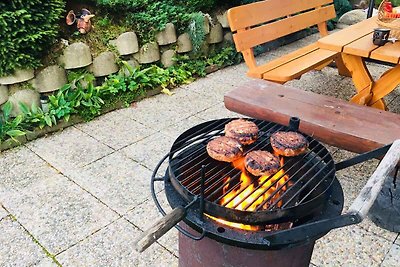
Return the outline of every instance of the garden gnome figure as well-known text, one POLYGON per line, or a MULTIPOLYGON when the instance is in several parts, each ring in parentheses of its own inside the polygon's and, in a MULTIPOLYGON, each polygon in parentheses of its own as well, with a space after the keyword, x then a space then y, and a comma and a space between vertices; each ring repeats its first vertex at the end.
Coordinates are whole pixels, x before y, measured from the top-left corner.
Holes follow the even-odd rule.
POLYGON ((85 34, 87 33, 92 29, 92 25, 90 19, 96 15, 92 15, 90 11, 84 8, 81 11, 80 15, 78 14, 79 16, 76 16, 73 10, 70 10, 66 17, 66 21, 67 25, 73 25, 76 21, 78 30, 81 34, 85 34))

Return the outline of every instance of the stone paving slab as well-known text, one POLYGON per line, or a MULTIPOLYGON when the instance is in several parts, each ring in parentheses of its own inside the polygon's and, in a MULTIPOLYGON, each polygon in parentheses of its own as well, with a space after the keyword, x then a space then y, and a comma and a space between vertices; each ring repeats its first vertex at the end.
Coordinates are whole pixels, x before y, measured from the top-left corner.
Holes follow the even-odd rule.
POLYGON ((7 211, 0 205, 0 220, 1 220, 7 216, 9 215, 7 211))
MULTIPOLYGON (((162 217, 162 216, 157 209, 153 200, 151 199, 134 208, 124 216, 126 219, 132 223, 141 230, 144 231, 151 227, 154 223, 162 217)), ((169 231, 157 241, 159 243, 170 251, 177 256, 179 255, 178 248, 178 231, 174 228, 169 231)), ((168 212, 171 211, 167 203, 166 197, 164 192, 157 193, 157 195, 163 208, 168 212)))
MULTIPOLYGON (((116 219, 118 215, 109 209, 77 185, 60 174, 53 174, 49 176, 44 175, 21 188, 20 184, 2 184, 1 200, 3 204, 10 212, 50 253, 55 254, 60 252, 66 249, 88 235, 96 231, 116 219)), ((30 176, 26 176, 25 179, 30 181, 30 176)))
POLYGON ((59 266, 59 263, 57 263, 52 259, 48 257, 43 259, 42 260, 33 266, 38 267, 55 267, 59 266))
POLYGON ((122 218, 117 221, 107 226, 68 250, 56 256, 57 260, 64 266, 140 266, 169 266, 177 266, 177 258, 172 254, 157 244, 155 244, 141 254, 137 253, 134 249, 135 241, 141 232, 126 220, 122 218))
POLYGON ((143 139, 153 133, 155 131, 131 119, 128 119, 116 112, 110 112, 90 122, 78 124, 76 127, 106 145, 112 148, 117 150, 121 148, 129 145, 143 139))
POLYGON ((400 245, 394 244, 391 247, 389 252, 382 263, 381 267, 392 267, 399 266, 400 262, 400 245))
POLYGON ((162 157, 168 153, 175 139, 161 132, 158 132, 144 139, 121 150, 122 153, 128 157, 142 164, 153 171, 157 164, 162 158, 162 157))
POLYGON ((356 225, 333 230, 325 236, 318 240, 317 240, 312 259, 313 264, 320 266, 347 266, 351 267, 358 266, 367 266, 371 267, 380 265, 391 246, 392 242, 368 232, 356 225))
POLYGON ((150 128, 158 131, 168 126, 179 122, 181 119, 189 117, 191 115, 186 115, 185 110, 174 104, 174 101, 169 102, 169 97, 162 95, 158 95, 151 98, 145 99, 139 102, 132 107, 127 108, 116 111, 124 117, 128 119, 132 119, 150 128), (178 117, 177 114, 181 114, 181 118, 178 117))
POLYGON ((113 152, 113 149, 105 145, 74 127, 69 127, 61 132, 27 143, 26 145, 41 157, 62 172, 86 165, 113 152))
MULTIPOLYGON (((175 124, 161 130, 162 133, 167 135, 173 138, 173 140, 174 140, 180 136, 183 132, 191 128, 192 127, 202 123, 206 121, 200 118, 199 118, 195 115, 190 117, 189 117, 175 124)), ((198 113, 200 114, 204 113, 204 110, 202 113, 198 113)))
POLYGON ((197 117, 206 121, 211 120, 233 117, 233 118, 240 117, 246 117, 246 116, 231 111, 225 108, 224 104, 220 103, 208 109, 207 109, 201 113, 194 115, 197 117))
POLYGON ((79 170, 69 174, 69 177, 82 187, 104 203, 109 207, 122 215, 139 204, 143 202, 150 197, 150 192, 149 187, 151 174, 150 170, 138 164, 127 157, 121 152, 117 152, 90 164, 79 170))
MULTIPOLYGON (((351 204, 358 195, 360 191, 367 181, 369 177, 365 177, 356 176, 358 177, 353 176, 349 177, 345 175, 339 175, 338 178, 342 186, 344 192, 345 200, 344 211, 346 211, 351 204)), ((396 233, 390 232, 375 225, 370 219, 366 218, 363 222, 358 225, 365 230, 375 234, 388 240, 393 242, 398 234, 396 233)))
POLYGON ((22 228, 18 222, 9 217, 7 217, 0 221, 0 266, 31 266, 38 263, 42 259, 47 258, 45 253, 40 246, 35 243, 26 231, 22 228))

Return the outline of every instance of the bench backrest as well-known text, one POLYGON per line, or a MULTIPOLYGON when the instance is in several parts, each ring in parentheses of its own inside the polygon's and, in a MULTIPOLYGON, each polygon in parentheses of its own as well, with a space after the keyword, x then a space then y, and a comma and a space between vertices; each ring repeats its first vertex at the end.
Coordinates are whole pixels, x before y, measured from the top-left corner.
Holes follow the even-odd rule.
POLYGON ((333 0, 266 0, 236 7, 229 9, 228 14, 228 18, 232 32, 238 31, 233 37, 238 51, 242 51, 253 47, 260 44, 265 43, 289 34, 306 28, 312 26, 320 24, 325 29, 320 29, 322 35, 326 35, 326 21, 336 16, 334 7, 333 0))
POLYGON ((276 39, 306 28, 312 26, 317 25, 321 35, 324 36, 328 34, 327 30, 326 21, 335 17, 336 15, 333 3, 333 0, 267 0, 231 8, 228 11, 228 19, 232 32, 234 32, 233 37, 237 50, 243 53, 246 63, 253 65, 253 57, 252 48, 256 46, 276 39))

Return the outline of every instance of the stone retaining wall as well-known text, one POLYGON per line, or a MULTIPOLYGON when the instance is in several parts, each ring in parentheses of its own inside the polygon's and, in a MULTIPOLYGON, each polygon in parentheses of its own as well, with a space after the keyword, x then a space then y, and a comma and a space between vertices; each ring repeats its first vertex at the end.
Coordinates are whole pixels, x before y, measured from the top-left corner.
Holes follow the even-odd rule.
MULTIPOLYGON (((119 71, 116 61, 119 56, 124 60, 134 67, 143 64, 155 63, 159 61, 166 67, 171 67, 174 63, 173 59, 178 52, 180 54, 192 52, 193 47, 188 33, 184 33, 178 36, 173 23, 168 23, 163 31, 156 34, 156 41, 152 43, 147 43, 139 48, 139 41, 135 32, 125 32, 110 42, 118 52, 118 56, 110 51, 104 52, 93 58, 90 47, 84 43, 80 42, 71 44, 65 47, 62 54, 58 60, 58 65, 48 66, 40 70, 18 70, 12 75, 4 77, 0 77, 0 105, 4 104, 9 99, 13 104, 12 116, 20 113, 18 103, 22 102, 29 107, 33 105, 40 105, 40 96, 50 94, 58 89, 67 82, 66 70, 71 70, 83 68, 87 68, 96 77, 104 77, 119 71)), ((232 42, 232 37, 226 17, 226 12, 218 14, 213 25, 209 24, 209 20, 205 18, 204 29, 207 34, 205 45, 208 51, 208 46, 225 42, 232 42)))

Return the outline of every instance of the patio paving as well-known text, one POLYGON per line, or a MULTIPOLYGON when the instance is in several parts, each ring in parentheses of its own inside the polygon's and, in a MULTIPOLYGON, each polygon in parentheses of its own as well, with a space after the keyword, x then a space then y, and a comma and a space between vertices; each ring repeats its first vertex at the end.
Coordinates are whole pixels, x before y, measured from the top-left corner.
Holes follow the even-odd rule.
MULTIPOLYGON (((206 120, 240 116, 224 108, 223 95, 239 84, 250 79, 245 76, 246 65, 240 64, 211 74, 188 85, 175 89, 173 96, 159 95, 144 100, 131 107, 100 116, 91 122, 73 126, 65 130, 31 142, 23 146, 1 153, 0 161, 0 266, 178 266, 177 231, 173 230, 142 254, 136 253, 133 248, 136 237, 160 217, 151 199, 149 185, 151 173, 157 162, 169 149, 174 139, 185 130, 206 120)), ((312 266, 397 266, 400 261, 400 239, 398 234, 389 232, 376 226, 371 221, 367 220, 360 224, 334 230, 317 242, 312 259, 312 266)), ((319 72, 309 72, 300 79, 286 83, 299 88, 348 100, 355 92, 350 78, 338 76, 336 69, 328 67, 319 72)), ((375 168, 378 161, 373 160, 337 173, 344 189, 347 208, 375 168)), ((276 57, 314 40, 317 36, 312 36, 258 57, 259 61, 276 57)), ((396 89, 386 98, 388 105, 392 111, 400 113, 400 90, 396 89)), ((353 153, 329 147, 336 161, 351 157, 353 153)), ((379 75, 387 69, 383 66, 369 64, 373 75, 379 75)), ((162 188, 158 188, 159 194, 163 198, 162 188)))

